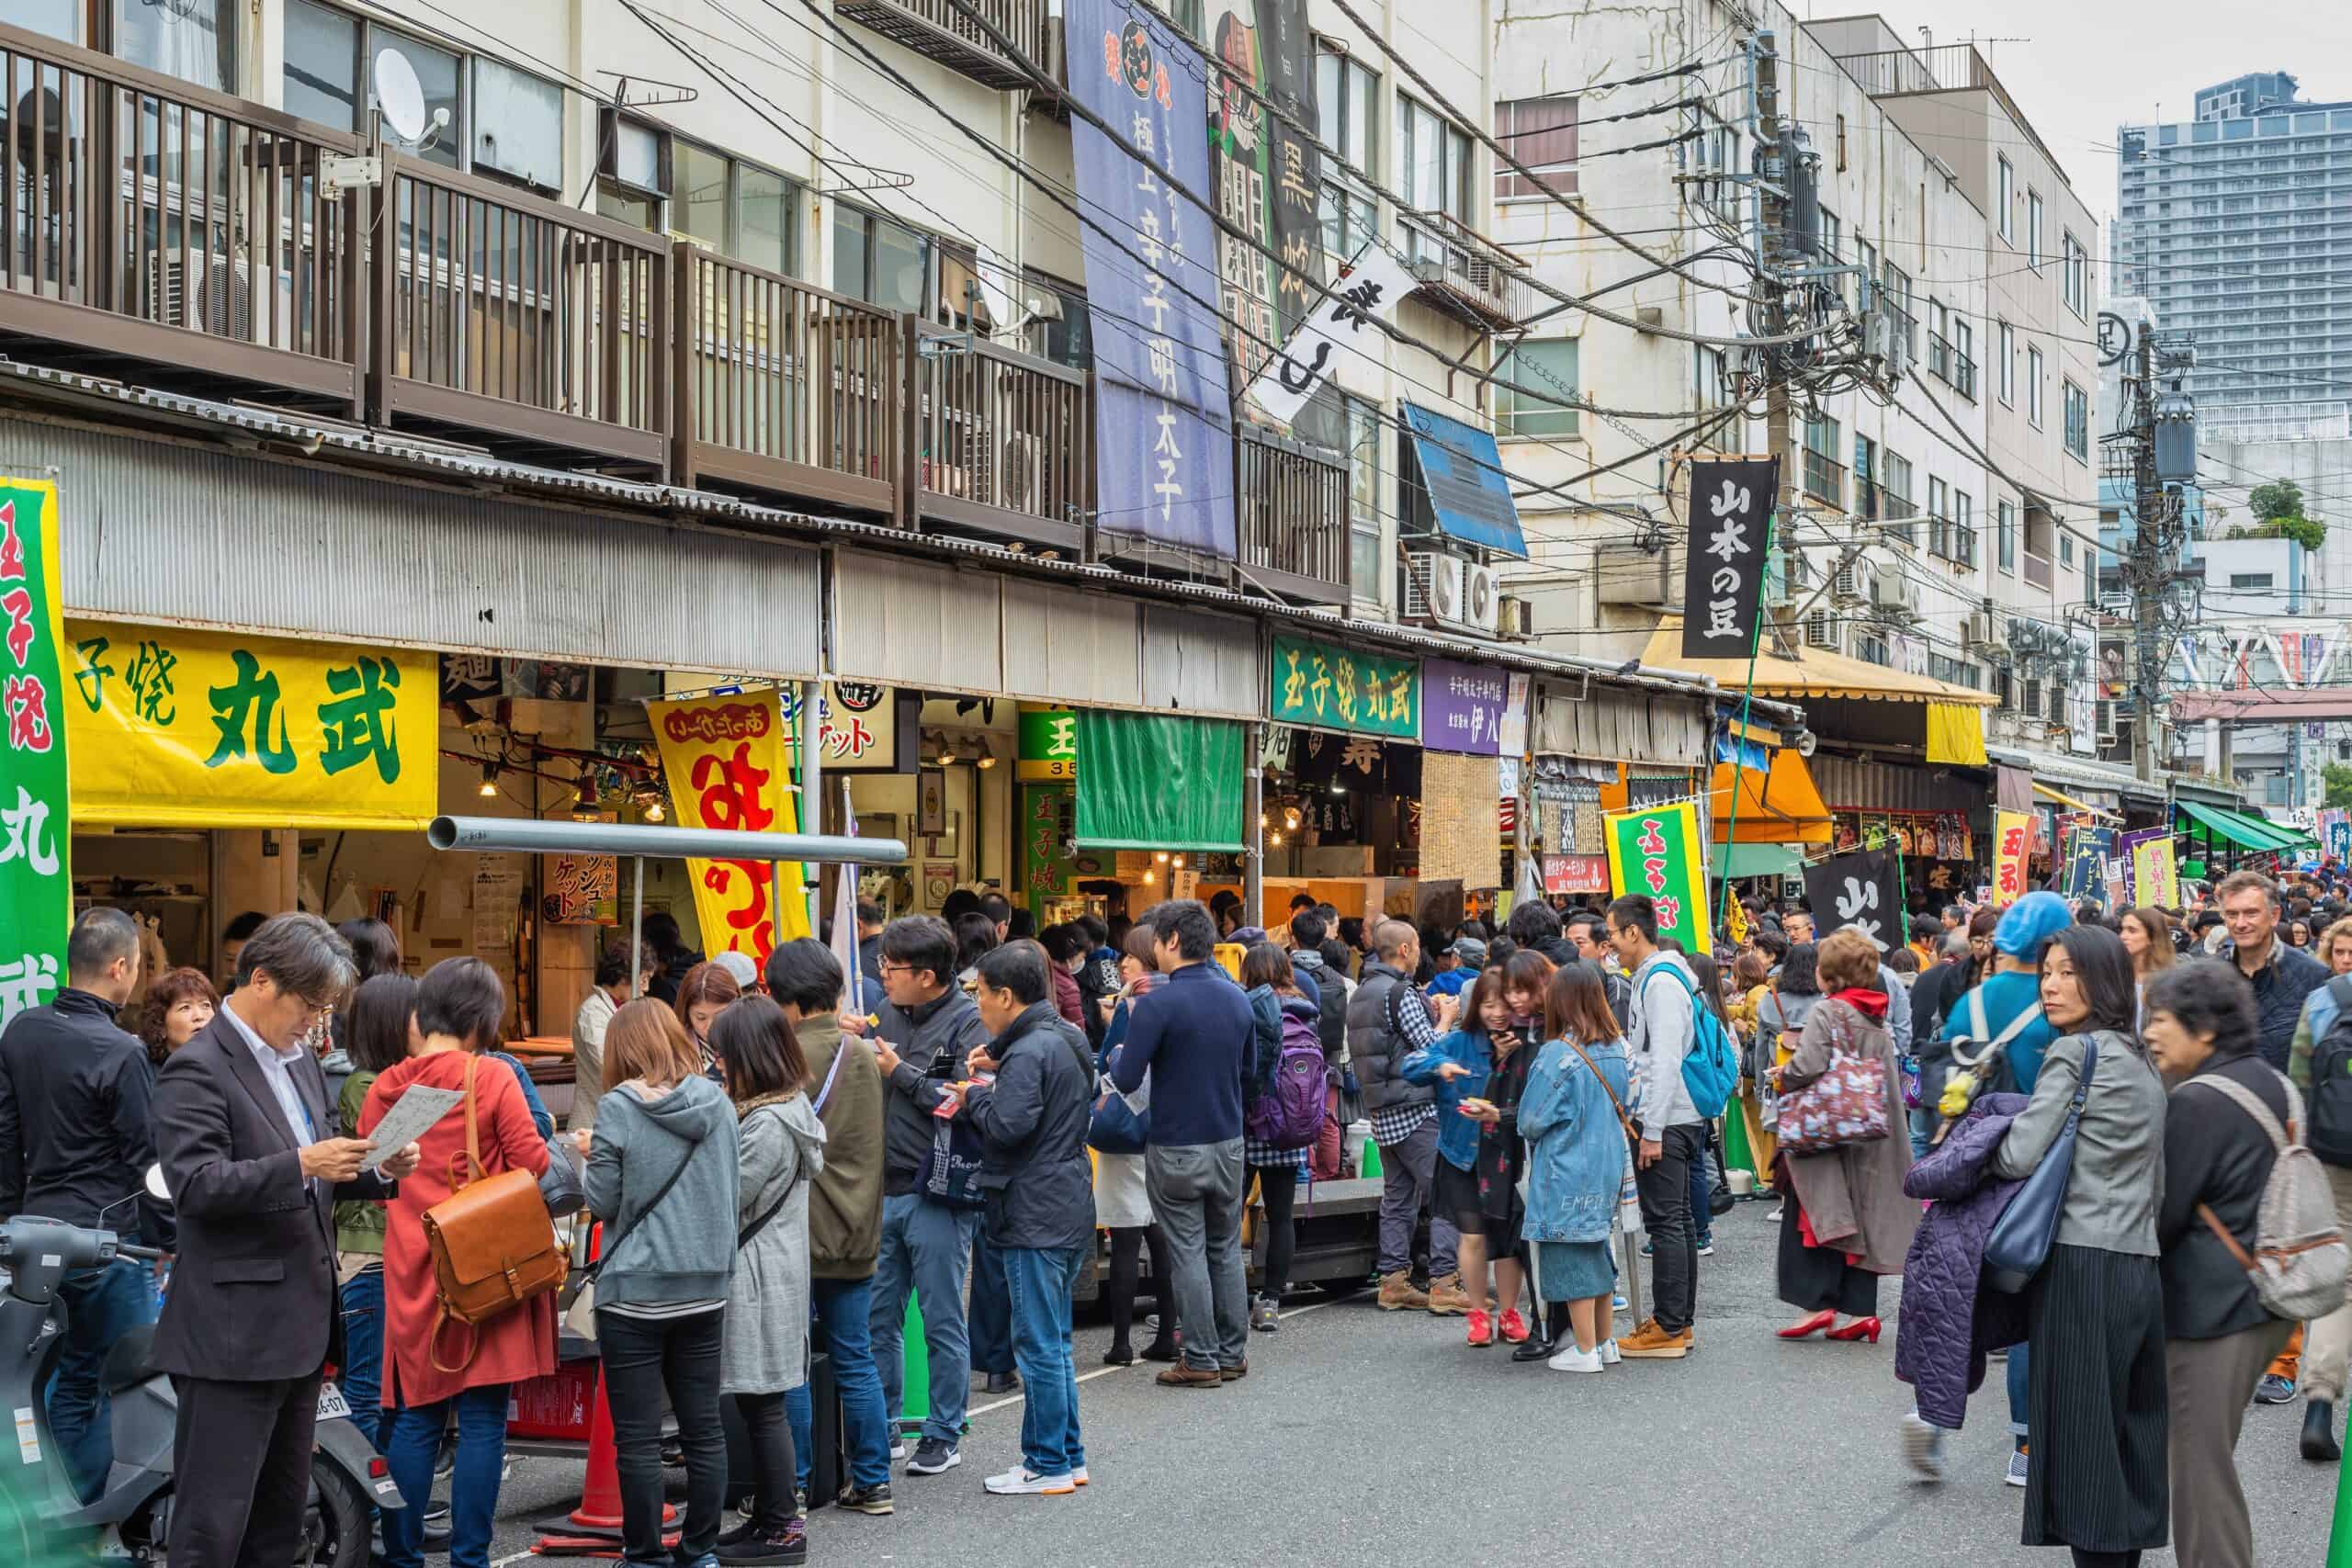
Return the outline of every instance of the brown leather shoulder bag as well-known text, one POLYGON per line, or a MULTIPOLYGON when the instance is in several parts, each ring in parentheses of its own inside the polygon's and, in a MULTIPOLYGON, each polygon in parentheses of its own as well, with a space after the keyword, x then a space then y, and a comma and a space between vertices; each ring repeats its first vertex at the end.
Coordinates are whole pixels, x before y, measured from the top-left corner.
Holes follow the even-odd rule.
POLYGON ((469 1055, 465 1071, 466 1162, 470 1172, 448 1197, 424 1213, 422 1222, 435 1271, 436 1314, 428 1350, 435 1369, 448 1374, 464 1371, 479 1349, 480 1333, 471 1336, 466 1356, 454 1366, 444 1365, 438 1351, 442 1329, 452 1319, 473 1328, 563 1284, 569 1258, 559 1243, 536 1177, 519 1168, 487 1176, 481 1161, 475 1085, 479 1058, 469 1055))

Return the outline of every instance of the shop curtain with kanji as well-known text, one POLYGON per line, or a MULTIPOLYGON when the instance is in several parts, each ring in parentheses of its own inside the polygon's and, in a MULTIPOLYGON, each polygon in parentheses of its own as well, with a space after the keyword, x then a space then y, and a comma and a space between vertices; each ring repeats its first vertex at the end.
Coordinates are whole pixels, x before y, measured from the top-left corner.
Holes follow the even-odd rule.
POLYGON ((1238 722, 1185 716, 1080 710, 1075 839, 1080 845, 1095 848, 1236 852, 1243 852, 1245 727, 1238 722))

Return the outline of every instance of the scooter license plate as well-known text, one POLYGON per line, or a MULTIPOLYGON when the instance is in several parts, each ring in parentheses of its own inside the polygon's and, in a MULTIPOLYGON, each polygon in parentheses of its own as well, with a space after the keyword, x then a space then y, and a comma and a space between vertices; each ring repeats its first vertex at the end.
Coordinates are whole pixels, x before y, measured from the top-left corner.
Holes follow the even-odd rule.
POLYGON ((322 1382, 318 1395, 316 1418, 321 1421, 338 1418, 348 1419, 353 1414, 346 1399, 337 1385, 331 1382, 322 1382))

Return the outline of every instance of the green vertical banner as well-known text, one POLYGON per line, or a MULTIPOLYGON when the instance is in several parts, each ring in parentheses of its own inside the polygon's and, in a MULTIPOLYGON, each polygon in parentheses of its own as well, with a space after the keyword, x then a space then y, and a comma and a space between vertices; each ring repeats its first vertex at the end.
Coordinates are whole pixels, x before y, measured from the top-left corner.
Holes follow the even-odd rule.
POLYGON ((57 528, 57 487, 53 480, 0 479, 0 715, 5 715, 6 768, 0 771, 0 1029, 17 1013, 50 1001, 62 983, 64 953, 72 916, 67 743, 64 722, 62 599, 57 528))
POLYGON ((1657 906, 1658 938, 1679 938, 1688 953, 1711 953, 1711 933, 1704 884, 1705 871, 1694 802, 1686 800, 1672 805, 1605 815, 1604 836, 1613 892, 1619 896, 1636 894, 1651 897, 1657 906))

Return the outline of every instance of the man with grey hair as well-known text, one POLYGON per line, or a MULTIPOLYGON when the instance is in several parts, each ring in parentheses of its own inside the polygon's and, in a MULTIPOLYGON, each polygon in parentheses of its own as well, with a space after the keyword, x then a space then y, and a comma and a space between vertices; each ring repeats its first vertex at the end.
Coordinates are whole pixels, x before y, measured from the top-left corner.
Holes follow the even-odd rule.
POLYGON ((247 1563, 291 1562, 299 1553, 322 1366, 343 1359, 332 1210, 336 1200, 387 1200, 419 1160, 413 1143, 364 1172, 372 1142, 329 1135, 335 1125, 315 1046, 356 975, 349 945, 316 915, 287 913, 266 921, 239 952, 233 990, 211 1022, 168 1059, 157 1080, 153 1124, 179 1232, 179 1264, 154 1337, 153 1364, 173 1375, 177 1405, 169 1555, 175 1568, 237 1568, 247 1563))
MULTIPOLYGON (((153 1073, 141 1042, 118 1026, 117 1013, 139 986, 141 964, 138 927, 130 915, 114 908, 92 908, 76 919, 67 941, 67 983, 51 1003, 18 1013, 0 1038, 0 1218, 24 1213, 143 1236, 152 1245, 169 1247, 174 1237, 166 1213, 141 1196, 144 1172, 154 1157, 148 1126, 153 1073)), ((78 1495, 87 1503, 102 1486, 111 1462, 110 1402, 100 1377, 107 1351, 123 1335, 153 1319, 154 1295, 144 1267, 130 1259, 64 1275, 58 1291, 67 1319, 48 1404, 51 1427, 78 1495)))

